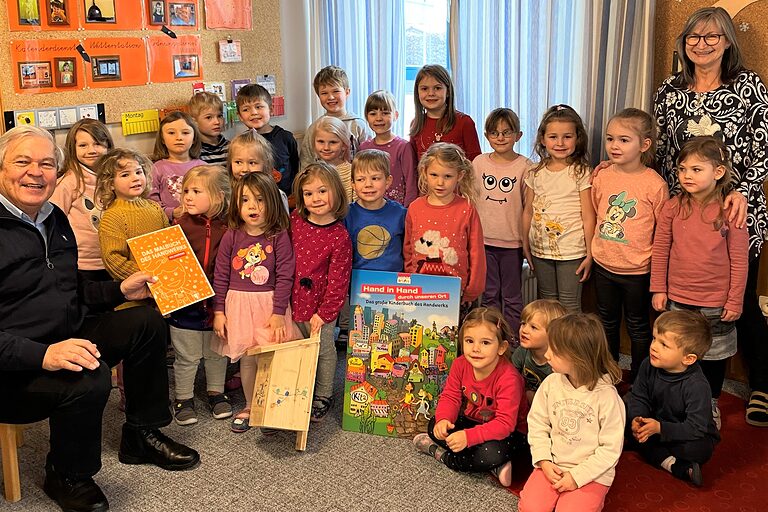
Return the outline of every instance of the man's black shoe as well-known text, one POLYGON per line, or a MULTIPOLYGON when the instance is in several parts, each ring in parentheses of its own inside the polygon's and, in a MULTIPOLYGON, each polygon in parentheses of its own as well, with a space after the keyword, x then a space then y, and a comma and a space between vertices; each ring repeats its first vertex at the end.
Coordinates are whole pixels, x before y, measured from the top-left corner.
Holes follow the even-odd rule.
POLYGON ((120 462, 126 464, 154 464, 163 469, 174 471, 190 469, 196 466, 200 460, 198 452, 169 438, 157 429, 137 429, 123 424, 122 437, 119 453, 120 462))
POLYGON ((99 487, 92 478, 78 479, 69 479, 57 473, 51 466, 47 466, 43 489, 48 496, 59 505, 64 512, 97 512, 110 510, 107 499, 99 487))

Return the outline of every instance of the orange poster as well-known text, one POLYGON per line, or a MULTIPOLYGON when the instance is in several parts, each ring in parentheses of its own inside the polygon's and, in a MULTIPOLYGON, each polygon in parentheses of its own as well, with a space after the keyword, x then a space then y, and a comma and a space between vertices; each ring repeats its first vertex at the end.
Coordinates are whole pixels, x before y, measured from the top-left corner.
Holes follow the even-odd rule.
POLYGON ((77 30, 79 25, 78 16, 78 0, 7 0, 8 8, 9 26, 11 31, 28 31, 77 30))
POLYGON ((252 30, 252 0, 204 0, 206 18, 206 29, 229 29, 252 30))
POLYGON ((75 0, 81 3, 80 10, 80 26, 87 30, 140 30, 143 24, 142 3, 135 0, 75 0))
POLYGON ((182 81, 200 81, 203 77, 200 35, 180 35, 176 40, 165 35, 149 37, 148 48, 150 75, 150 81, 154 83, 182 81))
POLYGON ((10 42, 10 50, 12 63, 14 88, 17 93, 25 94, 59 92, 74 88, 83 89, 84 67, 88 64, 83 61, 76 48, 79 40, 39 40, 18 40, 10 42))
POLYGON ((148 285, 162 314, 166 315, 182 308, 213 296, 214 292, 180 226, 176 225, 128 240, 128 245, 140 269, 150 273, 158 278, 158 282, 148 285))
POLYGON ((143 85, 148 84, 145 40, 137 37, 129 38, 88 38, 83 41, 83 46, 91 61, 88 65, 85 75, 87 86, 94 88, 102 88, 143 85))

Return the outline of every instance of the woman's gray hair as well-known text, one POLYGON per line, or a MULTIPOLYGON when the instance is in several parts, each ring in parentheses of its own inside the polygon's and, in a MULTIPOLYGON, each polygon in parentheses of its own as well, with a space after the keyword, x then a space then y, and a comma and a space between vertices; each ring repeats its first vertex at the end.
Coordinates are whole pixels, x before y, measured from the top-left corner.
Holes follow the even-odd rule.
POLYGON ((743 60, 736 35, 736 31, 731 18, 727 11, 720 7, 705 7, 697 10, 689 17, 684 28, 675 41, 675 48, 682 63, 682 71, 680 75, 678 85, 689 87, 695 85, 694 64, 688 57, 686 53, 686 37, 691 34, 696 26, 700 24, 705 24, 711 21, 717 25, 731 46, 725 49, 721 64, 721 82, 726 83, 733 81, 741 71, 745 69, 743 60))
POLYGON ((58 172, 64 159, 63 151, 57 145, 51 133, 44 129, 30 125, 21 125, 13 128, 0 136, 0 165, 5 159, 6 153, 9 146, 19 140, 28 137, 38 137, 43 138, 49 141, 53 144, 54 150, 53 158, 58 172))

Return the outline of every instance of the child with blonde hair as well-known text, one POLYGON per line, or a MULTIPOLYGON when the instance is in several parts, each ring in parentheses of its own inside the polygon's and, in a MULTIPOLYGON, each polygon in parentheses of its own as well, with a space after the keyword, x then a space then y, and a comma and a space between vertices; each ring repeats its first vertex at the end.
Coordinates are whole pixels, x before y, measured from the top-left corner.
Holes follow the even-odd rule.
MULTIPOLYGON (((224 419, 232 416, 232 408, 228 398, 223 392, 227 359, 211 349, 212 337, 213 299, 206 299, 169 314, 170 336, 175 352, 174 370, 175 398, 173 409, 175 422, 180 425, 189 425, 198 422, 194 401, 194 383, 200 361, 204 361, 209 406, 214 419, 224 419)), ((185 213, 174 222, 181 227, 209 281, 213 282, 215 264, 221 240, 227 230, 226 215, 231 192, 230 181, 225 169, 219 166, 206 165, 192 168, 187 172, 182 183, 182 205, 185 213)))
POLYGON ((678 156, 677 171, 682 191, 664 204, 659 215, 652 253, 650 287, 653 308, 658 311, 682 309, 700 310, 711 323, 713 339, 711 349, 702 357, 701 366, 712 390, 712 413, 719 430, 721 421, 718 400, 721 393, 728 359, 737 352, 737 336, 735 322, 741 315, 748 270, 748 232, 744 229, 737 229, 729 219, 730 208, 724 208, 724 200, 731 188, 730 150, 719 140, 709 136, 692 138, 684 144, 678 156))
POLYGON ((256 371, 256 356, 246 354, 251 347, 280 343, 298 338, 291 319, 290 298, 295 266, 293 249, 288 232, 289 223, 287 213, 282 206, 278 188, 274 180, 268 173, 256 172, 247 174, 236 181, 227 216, 230 229, 222 238, 216 261, 213 287, 215 291, 213 329, 216 336, 213 343, 214 351, 235 361, 240 359, 240 371, 246 406, 233 418, 230 429, 237 434, 250 429, 249 422, 256 371))
MULTIPOLYGON (((271 145, 256 130, 249 130, 235 137, 230 143, 227 158, 227 169, 233 182, 240 179, 247 174, 255 172, 266 172, 278 183, 282 175, 274 169, 274 156, 271 145)), ((289 199, 285 192, 280 190, 280 198, 288 212, 289 199)))
POLYGON ((527 481, 520 495, 519 510, 523 512, 534 511, 602 511, 605 497, 615 477, 615 469, 622 451, 625 423, 625 407, 614 386, 621 379, 621 370, 610 355, 601 322, 595 315, 576 313, 563 316, 552 321, 549 326, 549 347, 546 357, 554 372, 544 380, 534 398, 528 417, 528 440, 535 469, 527 481))
POLYGON ((452 364, 433 418, 429 422, 426 433, 417 434, 412 441, 417 449, 432 456, 453 470, 468 472, 491 471, 505 488, 511 485, 512 475, 511 460, 514 452, 525 447, 527 403, 524 397, 524 383, 520 375, 510 363, 506 355, 514 335, 499 311, 493 308, 480 307, 471 311, 464 320, 458 334, 463 352, 452 364))
POLYGON ((103 155, 96 164, 98 171, 95 194, 97 202, 103 211, 99 227, 99 239, 103 261, 106 269, 113 279, 122 281, 140 270, 127 243, 128 239, 149 233, 167 227, 170 223, 158 204, 148 199, 152 174, 152 163, 146 156, 133 150, 121 148, 115 148, 103 155))
POLYGON ((589 277, 592 264, 591 245, 595 224, 595 215, 590 192, 590 169, 587 149, 588 137, 582 121, 574 109, 566 105, 554 105, 546 111, 537 131, 535 150, 541 161, 530 170, 525 180, 526 187, 523 216, 523 250, 531 268, 536 274, 539 298, 559 300, 570 312, 581 312, 582 285, 589 277))
POLYGON ((161 120, 155 143, 152 159, 155 163, 155 170, 152 178, 150 198, 160 204, 169 219, 179 218, 183 213, 183 209, 180 205, 181 185, 184 176, 189 169, 198 165, 205 165, 204 161, 200 160, 201 148, 201 142, 200 133, 194 120, 186 113, 179 111, 174 111, 161 120))
POLYGON ((86 118, 75 123, 68 132, 64 148, 63 174, 59 178, 54 192, 49 201, 57 205, 67 215, 76 238, 78 251, 78 270, 85 273, 93 280, 110 280, 111 278, 105 270, 98 238, 98 229, 102 211, 96 204, 95 191, 97 176, 96 163, 101 156, 114 147, 111 136, 106 126, 98 120, 86 118))
POLYGON ((291 232, 296 261, 296 269, 291 298, 294 320, 305 337, 319 333, 320 341, 315 391, 310 419, 315 422, 322 421, 333 404, 333 388, 336 369, 337 355, 334 339, 335 323, 348 293, 352 266, 352 250, 349 235, 342 222, 348 209, 343 186, 337 172, 326 162, 315 162, 302 171, 294 182, 294 195, 296 199, 296 208, 291 214, 291 232))
POLYGON ((201 146, 200 159, 209 164, 220 165, 225 165, 229 142, 222 134, 225 128, 224 109, 224 104, 219 96, 210 92, 204 91, 193 94, 188 103, 189 113, 196 123, 200 134, 201 146))
POLYGON ((552 373, 552 369, 545 356, 549 346, 547 330, 550 323, 555 319, 565 315, 567 311, 559 302, 551 299, 540 299, 532 302, 524 307, 521 316, 519 335, 519 347, 514 350, 511 359, 513 364, 523 376, 526 386, 526 398, 530 404, 536 392, 544 379, 552 373))
POLYGON ((458 146, 441 142, 431 146, 419 162, 419 188, 423 195, 412 202, 407 211, 403 252, 406 272, 455 276, 461 278, 461 302, 466 305, 473 302, 483 293, 486 277, 486 263, 481 222, 474 205, 477 198, 472 165, 458 146))
POLYGON ((332 166, 337 172, 344 187, 346 203, 352 203, 356 198, 352 185, 351 168, 351 156, 350 133, 346 125, 338 119, 330 116, 324 116, 314 123, 311 135, 313 142, 313 146, 317 160, 322 161, 332 166))

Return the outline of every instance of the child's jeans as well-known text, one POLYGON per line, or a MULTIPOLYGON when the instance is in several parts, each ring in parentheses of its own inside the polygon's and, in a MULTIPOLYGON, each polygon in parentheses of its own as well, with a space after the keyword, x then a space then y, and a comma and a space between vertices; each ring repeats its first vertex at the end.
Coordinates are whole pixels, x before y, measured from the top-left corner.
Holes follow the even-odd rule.
POLYGON ((576 271, 585 258, 580 258, 572 260, 559 260, 543 259, 533 256, 534 272, 537 278, 538 298, 559 300, 569 313, 581 313, 581 306, 582 284, 576 271))
POLYGON ((654 435, 650 437, 643 443, 638 443, 630 434, 627 438, 627 449, 636 449, 648 463, 659 468, 661 463, 670 456, 691 462, 696 462, 702 465, 711 458, 717 441, 708 435, 702 438, 683 441, 667 442, 662 442, 659 435, 654 435))
MULTIPOLYGON (((333 386, 337 362, 337 354, 334 337, 335 331, 335 322, 323 324, 320 331, 320 343, 316 376, 314 395, 318 397, 329 398, 333 398, 333 386)), ((295 322, 305 339, 311 336, 310 322, 295 322)))
POLYGON ((227 358, 216 353, 211 350, 211 339, 213 335, 212 331, 200 331, 176 328, 170 325, 170 335, 175 353, 174 369, 175 385, 175 396, 177 400, 186 400, 194 397, 194 383, 200 360, 204 358, 204 365, 206 376, 207 391, 219 393, 224 392, 224 384, 227 362, 227 358))
POLYGON ((566 512, 570 511, 579 512, 599 511, 603 509, 605 497, 610 487, 593 481, 574 490, 560 493, 554 489, 541 469, 536 468, 528 479, 521 493, 518 508, 519 512, 550 512, 554 510, 561 512, 566 512))

